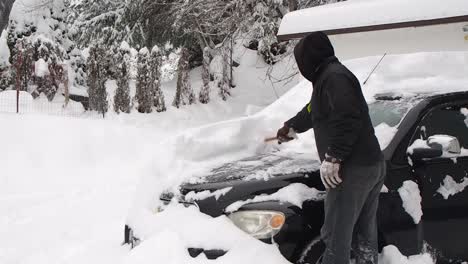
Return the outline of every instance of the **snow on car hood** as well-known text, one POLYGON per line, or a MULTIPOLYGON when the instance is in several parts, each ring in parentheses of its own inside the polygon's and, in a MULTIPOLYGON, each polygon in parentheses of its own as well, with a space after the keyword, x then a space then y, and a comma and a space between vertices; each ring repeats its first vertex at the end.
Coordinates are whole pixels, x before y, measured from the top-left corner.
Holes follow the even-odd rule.
POLYGON ((243 180, 247 181, 254 180, 268 180, 276 175, 281 175, 297 173, 305 173, 319 170, 320 164, 318 160, 313 160, 309 154, 276 152, 273 153, 258 155, 227 163, 213 169, 208 175, 200 177, 194 177, 189 179, 188 183, 204 183, 208 182, 213 183, 224 181, 239 180, 243 180))

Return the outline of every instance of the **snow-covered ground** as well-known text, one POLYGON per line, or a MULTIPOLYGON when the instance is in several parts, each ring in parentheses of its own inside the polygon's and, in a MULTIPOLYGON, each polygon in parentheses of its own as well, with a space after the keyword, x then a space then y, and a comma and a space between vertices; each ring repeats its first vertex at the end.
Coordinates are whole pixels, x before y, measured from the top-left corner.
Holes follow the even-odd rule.
MULTIPOLYGON (((10 264, 17 263, 166 263, 287 263, 274 246, 264 244, 248 236, 235 227, 226 217, 211 218, 192 209, 173 205, 155 217, 150 211, 140 210, 152 207, 159 191, 204 171, 214 164, 276 149, 275 144, 265 145, 262 137, 273 135, 284 120, 296 112, 308 101, 311 91, 310 83, 302 82, 287 92, 288 88, 279 88, 279 94, 288 93, 278 100, 268 84, 260 85, 262 76, 249 73, 247 67, 238 71, 238 85, 228 102, 216 101, 207 105, 188 106, 178 110, 170 109, 167 113, 146 115, 137 114, 123 115, 109 115, 106 119, 58 117, 33 113, 17 115, 9 113, 1 113, 0 147, 4 150, 0 154, 0 263, 10 264), (123 227, 126 221, 146 221, 146 240, 134 250, 120 244, 123 239, 123 227), (202 255, 195 259, 189 257, 185 247, 200 245, 209 247, 220 246, 230 250, 227 255, 215 261, 206 260, 202 255)), ((367 100, 371 103, 374 94, 387 91, 409 94, 423 91, 440 92, 452 90, 466 90, 468 86, 468 53, 435 53, 398 56, 388 56, 364 88, 367 100)), ((393 247, 387 247, 381 257, 381 263, 389 264, 412 263, 432 263, 428 255, 405 258, 393 247)), ((380 58, 373 57, 345 62, 363 81, 380 58)), ((311 133, 306 133, 296 142, 280 147, 283 152, 300 150, 314 153, 314 144, 311 133)), ((263 67, 250 55, 243 63, 250 60, 250 70, 263 67)), ((388 140, 392 133, 388 133, 381 140, 388 140)), ((167 87, 167 98, 172 98, 167 87)))

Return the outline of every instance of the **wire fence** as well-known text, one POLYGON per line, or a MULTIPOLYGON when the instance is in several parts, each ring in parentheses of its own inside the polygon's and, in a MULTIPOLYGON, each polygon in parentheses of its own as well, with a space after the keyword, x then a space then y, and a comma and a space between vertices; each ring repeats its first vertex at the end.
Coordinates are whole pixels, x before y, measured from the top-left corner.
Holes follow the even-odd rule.
POLYGON ((52 101, 50 101, 44 96, 40 96, 34 99, 32 95, 25 91, 8 90, 0 92, 0 113, 35 114, 43 114, 76 117, 90 116, 86 111, 87 105, 87 98, 78 96, 70 96, 76 100, 74 100, 61 94, 57 93, 52 101))

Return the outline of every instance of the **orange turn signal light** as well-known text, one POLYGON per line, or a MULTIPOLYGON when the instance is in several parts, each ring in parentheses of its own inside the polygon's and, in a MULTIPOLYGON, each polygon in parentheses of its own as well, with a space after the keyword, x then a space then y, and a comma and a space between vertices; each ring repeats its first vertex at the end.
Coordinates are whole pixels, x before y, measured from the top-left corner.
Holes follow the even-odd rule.
POLYGON ((285 216, 281 214, 275 214, 270 220, 270 226, 274 229, 278 229, 282 227, 285 222, 285 216))

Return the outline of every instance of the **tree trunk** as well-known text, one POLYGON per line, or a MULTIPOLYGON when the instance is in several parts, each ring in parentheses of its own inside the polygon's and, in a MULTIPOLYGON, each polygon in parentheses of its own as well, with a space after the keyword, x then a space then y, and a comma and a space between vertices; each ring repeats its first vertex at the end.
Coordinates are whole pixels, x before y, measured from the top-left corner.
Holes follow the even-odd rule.
POLYGON ((289 11, 291 12, 297 10, 298 6, 297 0, 288 0, 289 11))
POLYGON ((14 2, 16 0, 2 0, 0 3, 0 33, 2 32, 4 28, 8 25, 9 20, 9 16, 14 2))

